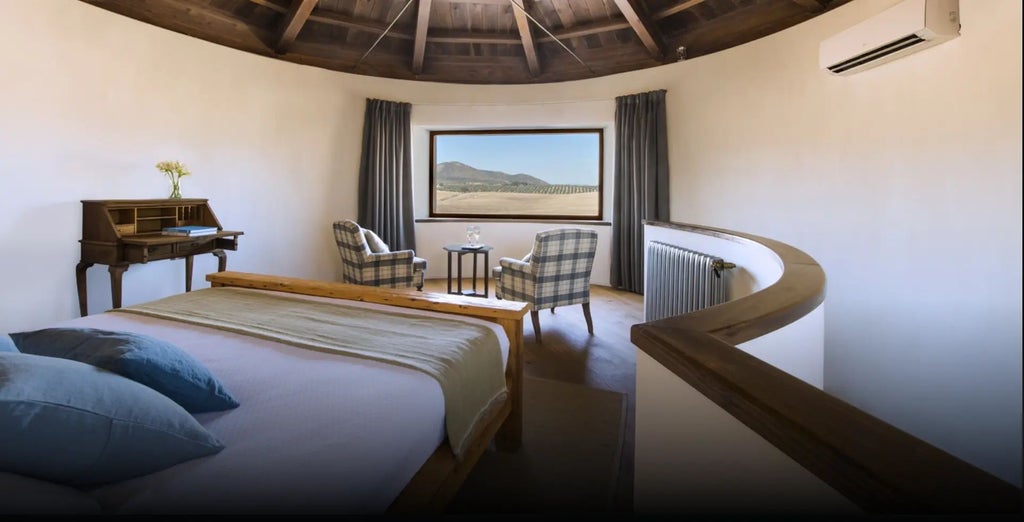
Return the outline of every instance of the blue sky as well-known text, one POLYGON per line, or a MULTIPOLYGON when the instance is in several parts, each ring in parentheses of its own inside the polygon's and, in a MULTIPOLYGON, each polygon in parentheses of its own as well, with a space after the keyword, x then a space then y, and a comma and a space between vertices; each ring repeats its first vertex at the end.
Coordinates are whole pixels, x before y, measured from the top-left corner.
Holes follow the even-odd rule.
POLYGON ((597 133, 564 134, 560 133, 543 133, 539 134, 483 134, 461 135, 444 134, 436 135, 436 162, 458 161, 483 170, 495 170, 512 174, 525 173, 553 184, 573 184, 598 185, 599 147, 597 133))

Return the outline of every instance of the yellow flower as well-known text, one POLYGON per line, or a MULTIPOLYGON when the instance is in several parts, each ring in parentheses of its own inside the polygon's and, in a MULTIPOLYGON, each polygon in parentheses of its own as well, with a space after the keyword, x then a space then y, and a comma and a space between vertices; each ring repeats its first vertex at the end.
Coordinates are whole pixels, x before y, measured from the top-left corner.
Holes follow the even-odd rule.
POLYGON ((191 174, 187 166, 177 161, 162 161, 156 164, 156 168, 168 176, 171 180, 176 182, 180 178, 191 174))

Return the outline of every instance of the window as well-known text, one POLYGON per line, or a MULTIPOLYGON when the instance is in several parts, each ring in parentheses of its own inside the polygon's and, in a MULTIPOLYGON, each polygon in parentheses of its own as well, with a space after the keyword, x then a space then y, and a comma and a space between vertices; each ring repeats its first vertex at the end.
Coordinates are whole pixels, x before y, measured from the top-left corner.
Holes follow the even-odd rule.
POLYGON ((512 130, 430 131, 430 217, 455 217, 519 219, 567 219, 598 220, 602 219, 602 182, 603 129, 518 129, 512 130))

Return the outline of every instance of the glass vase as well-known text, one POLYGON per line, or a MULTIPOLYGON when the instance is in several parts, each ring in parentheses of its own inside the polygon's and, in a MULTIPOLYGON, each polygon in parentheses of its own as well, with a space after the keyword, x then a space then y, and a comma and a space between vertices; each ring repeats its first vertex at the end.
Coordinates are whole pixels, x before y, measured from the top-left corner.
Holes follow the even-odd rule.
POLYGON ((180 190, 180 186, 178 182, 172 182, 172 191, 168 199, 181 199, 182 197, 180 190))

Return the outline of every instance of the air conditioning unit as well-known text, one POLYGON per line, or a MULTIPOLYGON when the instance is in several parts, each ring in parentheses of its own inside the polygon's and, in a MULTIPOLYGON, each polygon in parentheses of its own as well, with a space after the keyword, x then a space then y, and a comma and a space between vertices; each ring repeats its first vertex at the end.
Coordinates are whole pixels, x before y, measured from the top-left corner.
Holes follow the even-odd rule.
POLYGON ((871 68, 957 37, 960 30, 958 0, 906 0, 886 10, 821 42, 819 49, 820 67, 838 75, 845 75, 871 68))

